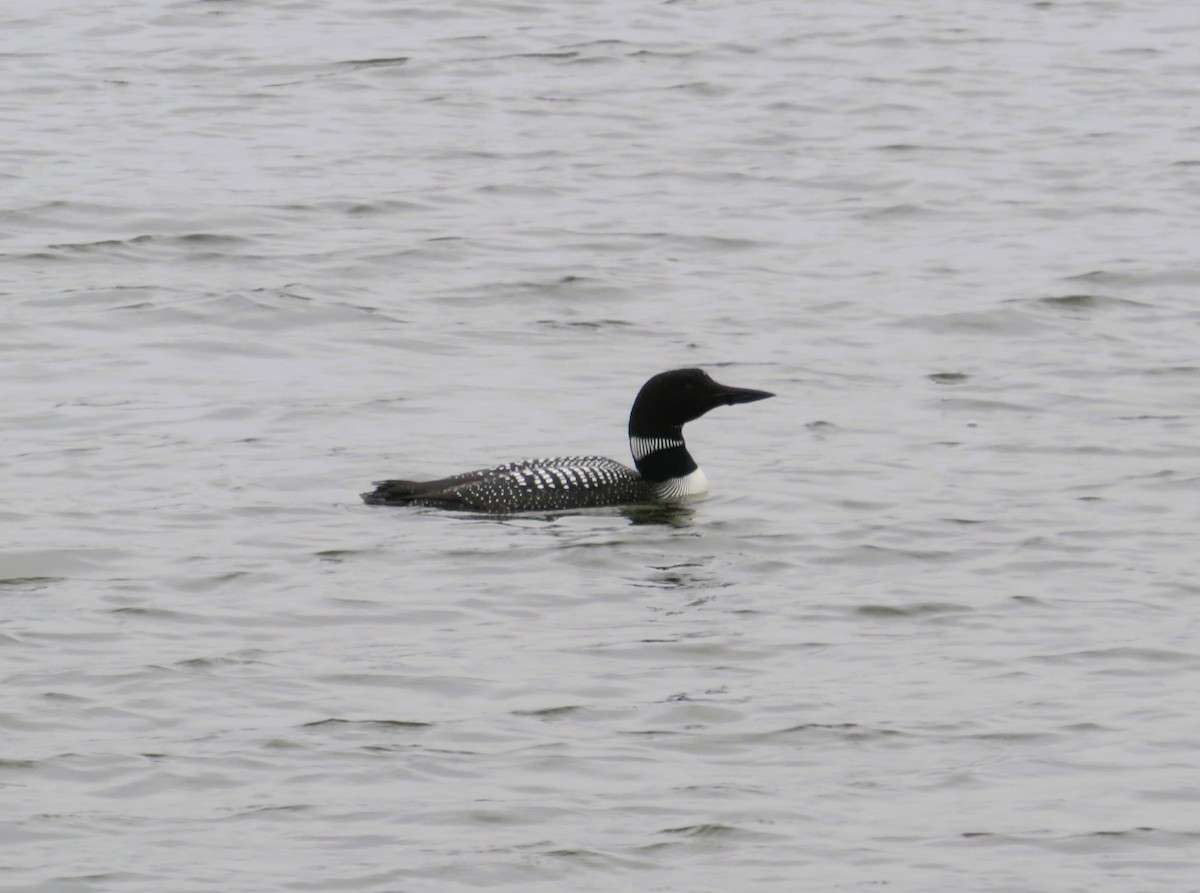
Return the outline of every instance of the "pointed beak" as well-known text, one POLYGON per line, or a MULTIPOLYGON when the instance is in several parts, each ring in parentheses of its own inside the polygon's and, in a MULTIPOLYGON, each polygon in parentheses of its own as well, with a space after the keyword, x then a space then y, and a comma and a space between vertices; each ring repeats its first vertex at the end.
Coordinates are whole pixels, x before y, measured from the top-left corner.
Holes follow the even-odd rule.
POLYGON ((775 396, 774 393, 760 390, 732 387, 718 384, 716 396, 719 404, 730 405, 754 402, 775 396))

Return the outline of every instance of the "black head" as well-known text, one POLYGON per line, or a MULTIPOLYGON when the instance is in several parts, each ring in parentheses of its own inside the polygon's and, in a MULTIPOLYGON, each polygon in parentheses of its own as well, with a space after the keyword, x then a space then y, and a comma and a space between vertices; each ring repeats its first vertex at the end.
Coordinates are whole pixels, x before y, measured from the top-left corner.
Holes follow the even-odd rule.
POLYGON ((645 383, 635 400, 630 416, 629 435, 646 437, 676 435, 682 425, 703 415, 718 406, 752 402, 775 396, 770 392, 726 386, 715 381, 698 367, 664 372, 654 376, 645 383))

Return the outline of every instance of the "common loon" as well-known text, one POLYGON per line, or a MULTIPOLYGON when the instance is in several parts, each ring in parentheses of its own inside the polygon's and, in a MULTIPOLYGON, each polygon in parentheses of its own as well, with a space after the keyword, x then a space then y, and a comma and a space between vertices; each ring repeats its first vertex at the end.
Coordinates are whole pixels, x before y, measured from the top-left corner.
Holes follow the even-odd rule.
POLYGON ((390 480, 376 482, 376 489, 360 495, 367 504, 426 506, 481 511, 495 514, 675 502, 708 493, 707 479, 687 450, 682 434, 682 425, 721 405, 748 403, 775 396, 769 392, 721 385, 697 367, 663 372, 647 380, 633 403, 628 428, 630 447, 637 472, 613 460, 597 456, 563 457, 523 461, 425 482, 390 480))

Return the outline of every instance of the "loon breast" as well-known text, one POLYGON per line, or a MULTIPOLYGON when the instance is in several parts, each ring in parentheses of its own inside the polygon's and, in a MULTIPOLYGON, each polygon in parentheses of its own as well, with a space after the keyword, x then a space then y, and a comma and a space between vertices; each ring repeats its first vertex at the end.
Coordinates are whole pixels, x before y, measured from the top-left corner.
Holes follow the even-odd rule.
POLYGON ((429 506, 501 513, 589 508, 625 504, 651 503, 661 499, 658 489, 625 465, 605 457, 583 456, 528 460, 474 471, 435 481, 421 482, 396 480, 378 482, 374 491, 361 495, 368 504, 429 506))
POLYGON ((701 498, 708 495, 709 489, 708 480, 701 468, 697 467, 693 471, 683 477, 673 477, 654 486, 660 500, 674 502, 701 498))

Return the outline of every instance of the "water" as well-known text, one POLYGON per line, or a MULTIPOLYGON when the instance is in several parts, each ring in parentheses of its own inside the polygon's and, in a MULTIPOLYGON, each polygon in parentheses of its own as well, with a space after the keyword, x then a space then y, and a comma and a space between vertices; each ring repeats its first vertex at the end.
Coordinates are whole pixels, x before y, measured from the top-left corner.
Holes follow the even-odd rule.
POLYGON ((2 253, 5 489, 0 626, 0 885, 5 891, 612 890, 1197 891, 1200 579, 1196 571, 1198 389, 1195 223, 1200 201, 1195 10, 1187 4, 1119 3, 568 3, 189 2, 47 4, 4 12, 2 253), (378 477, 439 475, 531 455, 595 452, 624 459, 627 406, 646 376, 679 365, 703 365, 724 382, 778 392, 774 401, 718 410, 687 429, 714 496, 668 523, 619 512, 503 520, 361 506, 356 494, 378 477))

